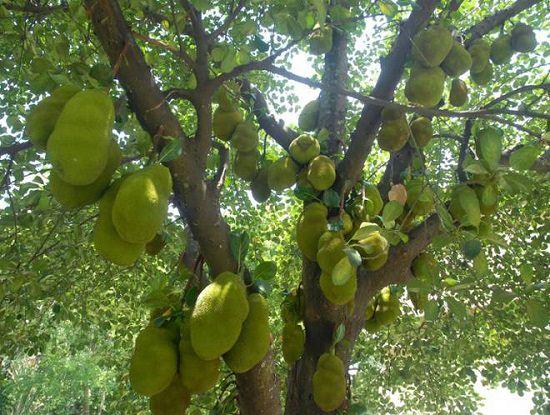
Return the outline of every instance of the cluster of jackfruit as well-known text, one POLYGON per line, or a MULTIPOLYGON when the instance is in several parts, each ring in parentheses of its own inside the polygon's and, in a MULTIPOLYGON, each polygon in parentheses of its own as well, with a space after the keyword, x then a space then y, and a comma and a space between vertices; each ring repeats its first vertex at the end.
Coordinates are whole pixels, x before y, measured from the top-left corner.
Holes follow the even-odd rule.
POLYGON ((304 350, 306 337, 303 322, 303 309, 304 305, 301 291, 292 291, 285 299, 281 305, 281 314, 283 322, 282 339, 282 347, 283 357, 286 363, 291 365, 301 358, 304 350))
POLYGON ((409 140, 415 147, 423 148, 429 143, 433 136, 433 127, 430 119, 426 117, 418 117, 412 120, 409 125, 404 111, 399 107, 390 104, 383 109, 381 114, 382 124, 377 137, 378 143, 381 149, 386 151, 395 152, 401 150, 409 140))
POLYGON ((346 381, 344 364, 339 357, 332 353, 324 353, 318 359, 315 372, 312 379, 312 385, 314 401, 319 408, 325 412, 330 412, 334 411, 340 407, 344 401, 346 396, 346 381))
POLYGON ((366 310, 366 314, 365 329, 370 332, 376 332, 380 330, 380 328, 393 322, 398 318, 401 313, 399 297, 389 286, 382 289, 369 303, 366 310))

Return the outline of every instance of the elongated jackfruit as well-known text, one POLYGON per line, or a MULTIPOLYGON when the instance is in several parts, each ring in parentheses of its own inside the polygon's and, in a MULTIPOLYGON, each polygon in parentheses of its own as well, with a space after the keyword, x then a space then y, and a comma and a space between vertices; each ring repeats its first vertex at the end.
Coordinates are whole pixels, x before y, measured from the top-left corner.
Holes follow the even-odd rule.
POLYGON ((247 152, 238 151, 234 160, 233 167, 235 175, 240 178, 247 181, 252 181, 256 175, 258 171, 257 165, 260 158, 260 154, 255 148, 253 151, 247 152))
POLYGON ((377 138, 378 143, 381 149, 387 151, 394 152, 398 151, 404 147, 410 134, 409 127, 406 117, 403 114, 403 117, 389 121, 384 121, 378 133, 377 138))
POLYGON ((344 401, 346 394, 346 388, 345 369, 342 360, 338 357, 328 353, 321 355, 317 363, 316 370, 313 376, 312 382, 313 386, 313 397, 316 404, 320 409, 326 412, 330 412, 339 408, 344 401))
POLYGON ((170 385, 159 393, 150 397, 149 405, 152 415, 185 415, 187 409, 190 403, 191 398, 190 393, 182 384, 180 377, 176 374, 170 385))
POLYGON ((432 125, 431 120, 425 117, 419 117, 412 121, 410 125, 411 137, 414 141, 417 146, 421 148, 425 147, 431 140, 433 136, 433 129, 432 125))
POLYGON ((490 62, 485 65, 485 66, 483 70, 479 72, 472 72, 471 71, 470 76, 473 82, 480 86, 483 86, 487 84, 491 81, 493 74, 493 66, 490 62))
POLYGON ((250 152, 257 149, 258 143, 258 133, 253 123, 249 122, 243 122, 238 124, 235 130, 232 135, 230 143, 232 147, 241 152, 250 152))
POLYGON ((321 191, 328 189, 334 184, 336 177, 335 163, 328 157, 323 155, 320 155, 311 160, 308 166, 307 177, 308 180, 316 190, 321 191))
POLYGON ((321 236, 327 229, 328 224, 327 217, 328 211, 326 207, 320 203, 315 202, 307 205, 304 209, 303 215, 299 220, 296 228, 297 242, 300 249, 304 256, 311 261, 315 261, 317 253, 319 240, 321 236))
POLYGON ((321 270, 331 276, 331 274, 335 265, 345 256, 345 252, 343 250, 345 247, 345 242, 341 234, 337 232, 326 232, 319 237, 318 250, 316 257, 321 270))
POLYGON ((508 63, 513 55, 514 51, 511 45, 511 35, 502 35, 497 38, 491 45, 490 54, 490 59, 495 65, 499 65, 503 64, 508 63))
POLYGON ((230 140, 238 125, 243 122, 243 118, 242 113, 238 110, 225 111, 223 107, 219 106, 214 112, 212 125, 215 136, 219 139, 226 142, 230 140))
POLYGON ((268 183, 268 166, 263 166, 265 167, 260 168, 256 176, 252 181, 250 186, 252 195, 257 202, 262 203, 268 200, 271 194, 271 190, 268 183))
POLYGON ((467 103, 468 99, 468 90, 467 86, 465 82, 459 79, 454 79, 452 82, 450 91, 449 96, 449 100, 450 104, 456 107, 462 107, 467 103))
POLYGON ((298 360, 300 359, 303 353, 305 344, 305 332, 302 326, 295 322, 286 322, 283 328, 282 337, 282 349, 285 362, 290 365, 294 364, 298 360))
POLYGON ((511 39, 510 41, 512 49, 518 52, 530 52, 536 48, 537 42, 535 34, 532 27, 528 25, 522 23, 518 23, 513 29, 511 35, 511 39))
POLYGON ((413 59, 424 67, 430 68, 439 66, 444 60, 450 52, 454 42, 451 33, 445 28, 439 25, 435 25, 418 33, 412 41, 411 51, 413 59))
POLYGON ((491 47, 489 43, 485 40, 480 38, 475 40, 472 44, 468 50, 472 59, 472 64, 470 68, 470 72, 473 73, 481 72, 489 62, 490 56, 491 47))
POLYGON ((441 68, 435 67, 427 69, 417 65, 413 67, 405 88, 405 94, 409 101, 419 104, 426 107, 433 107, 439 103, 444 90, 445 78, 445 74, 441 68))

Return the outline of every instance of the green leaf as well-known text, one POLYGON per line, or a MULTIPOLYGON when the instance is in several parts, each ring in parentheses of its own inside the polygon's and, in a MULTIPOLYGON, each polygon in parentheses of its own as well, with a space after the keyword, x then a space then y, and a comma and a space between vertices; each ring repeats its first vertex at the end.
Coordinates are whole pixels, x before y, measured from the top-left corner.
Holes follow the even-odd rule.
POLYGON ((333 344, 334 345, 335 345, 341 341, 342 340, 343 340, 345 333, 345 326, 342 322, 338 327, 334 333, 333 344))
POLYGON ((209 9, 210 5, 211 2, 208 0, 191 0, 191 2, 196 9, 200 11, 205 11, 209 9))
POLYGON ((526 311, 531 324, 537 327, 544 328, 548 323, 548 315, 543 304, 537 300, 531 299, 526 302, 526 311))
POLYGON ((439 313, 439 306, 437 302, 432 300, 428 300, 425 305, 424 308, 424 313, 426 322, 427 321, 434 322, 436 319, 439 313))
POLYGON ((356 268, 360 266, 362 262, 362 259, 358 251, 352 248, 344 248, 343 250, 352 266, 356 268))
POLYGON ((343 285, 352 277, 355 272, 355 269, 346 255, 334 266, 331 277, 333 284, 339 286, 343 285))
POLYGON ((477 276, 482 276, 487 274, 489 269, 488 264, 488 262, 485 253, 481 253, 475 257, 473 261, 473 265, 474 271, 477 276))
POLYGON ((182 152, 182 142, 179 138, 173 137, 163 137, 169 141, 163 148, 159 156, 159 163, 165 163, 173 160, 181 156, 182 152))
POLYGON ((185 304, 186 304, 190 307, 194 307, 197 298, 199 293, 198 292, 198 288, 196 287, 191 287, 185 294, 184 298, 185 304))
POLYGON ((329 189, 323 192, 323 202, 327 207, 332 208, 338 208, 340 204, 340 196, 335 190, 329 189))
POLYGON ((230 235, 230 247, 234 258, 240 263, 242 263, 245 257, 248 250, 250 239, 248 233, 244 231, 233 231, 230 235))
POLYGON ((224 47, 219 46, 212 49, 211 54, 212 60, 215 62, 221 62, 223 59, 227 51, 228 50, 224 47))
POLYGON ((527 170, 531 168, 531 167, 540 155, 542 151, 539 147, 532 145, 525 145, 512 153, 509 160, 510 162, 510 166, 518 170, 527 170))
POLYGON ((254 271, 254 280, 269 280, 273 279, 276 274, 277 266, 275 262, 271 261, 264 261, 257 266, 254 271))
POLYGON ((485 175, 489 174, 489 173, 485 168, 481 162, 477 160, 473 160, 472 162, 467 165, 464 169, 467 172, 474 174, 485 175))
POLYGON ((258 289, 259 292, 266 297, 268 297, 272 291, 273 287, 271 283, 267 281, 263 280, 257 280, 256 282, 255 280, 255 285, 258 289))
POLYGON ((526 284, 530 284, 532 282, 534 274, 533 269, 531 265, 526 263, 522 263, 519 268, 520 274, 520 276, 522 279, 526 284))
POLYGON ((446 278, 442 281, 444 286, 448 287, 449 288, 455 287, 458 283, 458 282, 456 279, 448 277, 449 278, 446 278))
POLYGON ((319 23, 321 26, 325 24, 326 18, 326 8, 324 0, 310 0, 310 1, 314 6, 317 12, 317 19, 319 23))
POLYGON ((507 173, 502 176, 502 181, 504 186, 512 193, 525 192, 529 190, 531 186, 529 179, 523 175, 512 171, 508 171, 507 173))
POLYGON ((446 206, 441 203, 437 203, 436 206, 436 211, 440 219, 444 229, 448 231, 450 231, 454 229, 454 222, 452 217, 446 207, 446 206))
POLYGON ((403 212, 404 208, 403 205, 396 201, 390 201, 385 205, 383 210, 382 217, 384 222, 390 222, 395 220, 400 217, 403 212))
POLYGON ((460 205, 465 212, 468 224, 473 226, 478 227, 481 219, 481 214, 480 210, 479 201, 475 192, 472 188, 468 187, 464 187, 460 193, 459 200, 460 205))
POLYGON ((448 298, 447 300, 447 304, 452 314, 453 314, 460 319, 464 319, 467 318, 467 311, 466 306, 462 303, 452 298, 448 298))
POLYGON ((303 187, 296 187, 293 192, 295 197, 302 201, 307 202, 312 201, 317 199, 317 193, 314 189, 303 187))
POLYGON ((496 168, 499 164, 502 153, 502 131, 492 127, 487 127, 479 132, 477 141, 479 153, 478 156, 484 159, 492 169, 496 168))

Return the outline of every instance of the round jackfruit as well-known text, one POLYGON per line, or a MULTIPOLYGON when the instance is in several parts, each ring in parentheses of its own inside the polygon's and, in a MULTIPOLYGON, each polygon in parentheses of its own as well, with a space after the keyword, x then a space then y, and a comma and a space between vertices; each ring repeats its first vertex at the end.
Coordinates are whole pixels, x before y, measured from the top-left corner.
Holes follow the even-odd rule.
POLYGON ((213 131, 216 137, 221 140, 226 142, 230 140, 238 125, 243 122, 243 117, 240 111, 236 110, 232 111, 224 111, 222 107, 218 107, 214 112, 213 121, 213 131))
POLYGON ((403 110, 403 109, 394 104, 387 104, 389 105, 385 106, 381 112, 381 116, 382 122, 389 122, 391 121, 400 120, 406 117, 406 114, 403 110))
POLYGON ((368 216, 372 218, 380 213, 383 207, 383 201, 379 191, 377 187, 373 184, 367 183, 364 187, 365 196, 366 200, 365 209, 368 216))
POLYGON ((304 350, 305 342, 305 332, 302 326, 293 322, 286 322, 283 328, 282 337, 282 345, 283 357, 287 364, 291 365, 301 358, 304 350))
POLYGON ((140 332, 136 340, 134 352, 131 359, 130 368, 130 382, 134 390, 139 394, 147 396, 153 396, 168 387, 176 374, 177 370, 177 348, 173 341, 173 337, 166 329, 153 326, 148 326, 140 332))
POLYGON ((116 141, 112 140, 109 149, 109 157, 105 169, 95 181, 90 184, 81 186, 77 186, 69 184, 63 181, 55 170, 50 171, 49 184, 50 190, 55 199, 64 207, 70 209, 79 208, 96 202, 102 195, 111 180, 113 174, 119 166, 122 159, 122 153, 116 141))
POLYGON ((234 148, 240 152, 251 152, 257 149, 258 143, 258 133, 254 125, 250 122, 243 122, 238 124, 231 138, 230 144, 234 148))
POLYGON ((491 45, 490 56, 491 61, 496 65, 504 64, 509 62, 514 52, 511 46, 511 35, 502 35, 496 39, 491 45))
POLYGON ((154 238, 145 245, 145 250, 148 255, 154 256, 158 254, 164 247, 166 244, 166 240, 164 234, 160 233, 157 233, 154 238))
POLYGON ((149 405, 152 415, 185 415, 188 406, 189 406, 191 398, 189 391, 182 385, 179 375, 176 375, 168 387, 159 393, 154 395, 150 398, 149 405))
POLYGON ((433 136, 433 129, 432 125, 431 120, 425 117, 419 117, 414 120, 410 123, 411 137, 417 146, 421 148, 425 147, 429 143, 433 136))
POLYGON ((95 181, 104 170, 107 163, 112 130, 114 122, 114 107, 109 96, 98 90, 86 90, 77 93, 67 101, 47 142, 47 154, 54 168, 62 180, 72 185, 86 185, 95 181))
POLYGON ((29 137, 34 147, 40 150, 46 150, 48 139, 52 132, 58 119, 60 114, 68 100, 74 96, 80 89, 71 85, 66 85, 58 88, 48 97, 43 99, 29 111, 26 120, 25 134, 29 137))
POLYGON ((307 134, 302 134, 296 138, 292 141, 289 147, 289 153, 292 158, 297 162, 301 164, 307 164, 311 160, 316 157, 320 154, 320 145, 317 139, 307 134))
POLYGON ((441 67, 445 72, 449 76, 454 78, 459 76, 469 70, 472 65, 472 58, 467 50, 459 43, 455 41, 452 48, 450 52, 442 63, 441 67))
POLYGON ((308 166, 307 178, 316 190, 321 191, 328 189, 334 184, 336 177, 336 172, 334 162, 327 156, 320 155, 311 160, 308 166))
POLYGON ((406 203, 410 210, 416 215, 425 215, 431 213, 434 208, 433 194, 430 188, 424 181, 422 178, 418 178, 412 180, 407 183, 407 195, 408 195, 406 203))
POLYGON ((319 115, 319 104, 318 100, 314 100, 305 105, 300 114, 299 113, 298 124, 299 128, 304 131, 314 131, 317 126, 319 115))
POLYGON ((386 151, 395 152, 403 148, 406 143, 410 133, 408 123, 406 117, 405 117, 391 121, 384 121, 377 136, 378 143, 381 149, 386 151))
POLYGON ((310 53, 314 55, 322 55, 327 53, 331 50, 333 45, 332 34, 332 28, 328 25, 316 30, 311 34, 309 41, 309 45, 310 53))
POLYGON ((297 164, 289 157, 283 157, 269 165, 268 171, 268 184, 270 188, 276 191, 282 191, 293 186, 296 182, 296 178, 299 169, 297 164))
POLYGON ((437 67, 427 69, 416 65, 411 71, 410 77, 407 82, 405 89, 405 94, 409 101, 419 104, 426 107, 433 107, 439 103, 444 90, 445 78, 445 74, 441 68, 437 67))
POLYGON ((317 255, 316 256, 318 264, 322 271, 330 276, 332 273, 334 266, 346 255, 343 250, 345 246, 345 242, 340 233, 327 231, 319 238, 317 255))
POLYGON ((450 104, 456 107, 461 107, 467 103, 468 99, 468 90, 467 86, 465 82, 459 79, 454 79, 452 82, 449 96, 449 100, 450 104))
POLYGON ((238 151, 234 160, 233 168, 235 175, 246 181, 252 181, 256 175, 258 170, 257 168, 257 164, 260 158, 260 153, 256 150, 248 152, 244 152, 238 151))
POLYGON ((444 60, 452 49, 454 41, 450 32, 445 28, 439 25, 435 25, 418 33, 412 41, 411 51, 413 59, 425 67, 430 68, 439 66, 444 60))
POLYGON ((268 167, 264 166, 258 172, 256 176, 253 180, 251 184, 251 192, 254 198, 257 202, 262 203, 268 200, 271 194, 271 190, 268 183, 268 167))
POLYGON ((314 202, 306 206, 302 216, 297 223, 296 232, 298 245, 303 255, 311 261, 315 261, 317 253, 319 240, 321 236, 327 229, 328 222, 327 217, 328 211, 326 207, 320 203, 314 202))
POLYGON ((357 250, 363 259, 363 264, 364 268, 370 271, 375 271, 381 268, 386 263, 388 256, 389 245, 387 240, 377 231, 374 231, 365 238, 359 241, 358 242, 357 250))
POLYGON ((224 360, 231 370, 236 373, 243 373, 248 371, 258 364, 265 356, 269 350, 270 342, 270 334, 268 317, 269 313, 268 304, 262 295, 255 293, 248 295, 249 313, 242 326, 242 329, 239 337, 232 349, 223 356, 224 360))
POLYGON ((474 73, 470 72, 470 76, 473 82, 480 86, 483 86, 490 82, 492 78, 493 74, 493 65, 489 62, 482 71, 474 73))
POLYGON ((323 293, 330 302, 337 305, 344 305, 354 299, 355 294, 357 287, 357 276, 353 274, 344 285, 335 285, 332 281, 331 275, 322 271, 320 279, 320 286, 323 293))
POLYGON ((345 400, 346 392, 346 388, 345 369, 342 360, 338 357, 328 353, 321 355, 317 363, 316 370, 312 378, 313 392, 313 397, 316 404, 320 409, 326 412, 330 412, 339 408, 345 400))
POLYGON ((476 39, 470 47, 469 52, 472 59, 472 64, 470 70, 471 73, 481 72, 489 62, 490 56, 491 46, 486 40, 482 39, 476 39))
POLYGON ((518 23, 512 31, 511 36, 511 41, 510 41, 512 49, 518 52, 528 52, 533 51, 536 47, 537 43, 536 36, 531 26, 522 23, 518 23))
POLYGON ((221 356, 232 348, 240 335, 242 325, 249 312, 245 286, 238 275, 228 272, 224 272, 217 276, 199 295, 191 316, 190 323, 191 342, 196 354, 203 360, 212 360, 221 356))

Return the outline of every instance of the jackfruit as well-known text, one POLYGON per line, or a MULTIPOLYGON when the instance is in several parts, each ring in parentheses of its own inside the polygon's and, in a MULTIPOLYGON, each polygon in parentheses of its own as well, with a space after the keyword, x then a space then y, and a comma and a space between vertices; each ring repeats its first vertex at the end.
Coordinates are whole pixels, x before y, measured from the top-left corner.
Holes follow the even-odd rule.
POLYGON ((381 118, 383 123, 398 120, 400 120, 406 117, 406 114, 403 109, 398 106, 394 104, 391 103, 386 106, 385 106, 381 112, 381 118))
POLYGON ((102 63, 96 63, 90 68, 89 75, 97 81, 103 86, 107 86, 107 87, 111 85, 113 81, 113 72, 110 66, 106 64, 102 63))
POLYGON ((343 211, 342 214, 341 218, 343 223, 342 231, 344 235, 346 235, 350 234, 353 230, 354 225, 352 217, 345 211, 343 211))
POLYGON ((157 233, 154 238, 145 245, 145 250, 147 254, 152 256, 156 255, 163 249, 166 244, 166 240, 163 233, 157 233))
POLYGON ((381 290, 378 299, 378 301, 375 313, 375 317, 378 323, 382 325, 386 325, 391 323, 395 321, 399 316, 401 314, 399 298, 396 295, 392 293, 390 287, 386 287, 381 290))
POLYGON ((321 236, 327 229, 328 222, 327 219, 328 210, 325 206, 318 202, 314 202, 306 205, 302 216, 298 221, 296 229, 298 246, 305 257, 311 261, 315 261, 318 248, 318 243, 321 236))
POLYGON ((489 62, 491 48, 489 43, 485 40, 480 38, 475 40, 468 50, 472 59, 472 64, 470 68, 471 73, 481 72, 489 62))
POLYGON ((172 180, 168 168, 159 164, 155 164, 147 167, 140 171, 127 176, 121 183, 113 206, 112 221, 118 233, 124 240, 134 243, 146 243, 153 239, 160 228, 167 214, 168 202, 172 185, 172 180))
POLYGON ((404 115, 400 118, 389 121, 384 121, 377 135, 378 144, 382 150, 393 152, 398 151, 405 145, 410 134, 409 127, 406 117, 404 115))
POLYGON ((335 285, 332 281, 331 275, 322 271, 320 279, 320 287, 327 300, 336 305, 343 305, 353 300, 357 287, 357 277, 354 273, 344 285, 335 285))
POLYGON ((136 339, 134 352, 131 359, 130 366, 130 382, 134 390, 139 394, 147 396, 152 396, 160 392, 170 385, 177 371, 177 349, 172 334, 166 329, 157 327, 150 325, 141 331, 136 339))
POLYGON ((410 123, 411 137, 417 146, 421 148, 425 147, 429 143, 433 136, 433 129, 432 124, 430 119, 425 117, 419 117, 414 120, 410 123))
POLYGON ((416 215, 425 215, 432 212, 434 208, 434 204, 433 193, 429 186, 424 181, 421 177, 408 181, 406 188, 408 197, 406 203, 410 210, 416 215))
POLYGON ((381 212, 384 204, 382 198, 378 189, 375 185, 368 183, 364 186, 365 199, 366 198, 365 208, 367 215, 371 218, 377 215, 381 212))
POLYGON ((191 397, 189 391, 184 388, 178 375, 176 375, 169 386, 159 393, 152 396, 149 401, 149 405, 152 415, 185 415, 187 409, 190 403, 191 397))
POLYGON ((226 142, 230 140, 238 125, 243 122, 243 118, 242 113, 238 110, 226 111, 220 106, 214 111, 213 122, 213 131, 216 137, 221 140, 226 142))
POLYGON ((223 355, 224 360, 231 370, 236 373, 244 373, 251 369, 263 359, 269 350, 270 342, 270 334, 268 317, 269 313, 268 305, 262 294, 254 293, 248 296, 249 312, 247 317, 242 326, 241 332, 237 341, 230 351, 223 355))
POLYGON ((238 151, 234 160, 233 167, 234 172, 236 176, 244 180, 249 181, 253 180, 257 173, 257 164, 260 158, 260 153, 256 150, 248 152, 244 152, 238 151))
POLYGON ((360 254, 363 260, 363 264, 364 268, 370 271, 375 271, 383 267, 388 258, 389 245, 387 240, 377 231, 374 231, 365 238, 359 241, 356 247, 357 250, 360 254))
POLYGON ((411 51, 414 60, 427 68, 437 67, 444 61, 453 46, 453 38, 450 32, 445 28, 439 25, 435 25, 418 33, 412 41, 411 51))
POLYGON ((305 105, 300 114, 299 113, 298 124, 299 128, 304 131, 313 131, 316 129, 319 116, 319 104, 318 100, 314 100, 305 105))
POLYGON ((311 160, 308 166, 307 178, 316 190, 321 191, 328 189, 334 184, 336 177, 336 172, 334 162, 327 156, 320 155, 311 160))
POLYGON ((204 360, 212 360, 221 356, 232 348, 240 335, 242 325, 249 313, 249 309, 245 287, 239 276, 230 272, 224 272, 217 276, 199 295, 191 316, 190 323, 191 343, 197 355, 204 360))
POLYGON ((64 207, 70 209, 79 208, 96 202, 102 195, 111 180, 113 174, 119 166, 122 159, 122 153, 118 145, 115 140, 111 140, 109 148, 109 156, 106 167, 97 179, 92 183, 87 185, 77 186, 69 184, 63 181, 55 170, 50 171, 49 184, 50 190, 55 199, 64 207))
POLYGON ((307 167, 304 167, 298 174, 296 184, 298 188, 302 188, 309 189, 315 192, 317 192, 307 178, 307 171, 308 171, 307 167))
POLYGON ((415 278, 417 278, 423 281, 428 282, 434 280, 439 274, 439 265, 434 256, 430 253, 426 252, 421 254, 414 259, 412 263, 411 270, 415 278))
POLYGON ((271 194, 271 190, 268 183, 268 168, 269 167, 265 166, 260 168, 256 176, 253 180, 251 184, 251 193, 254 198, 258 203, 262 203, 268 200, 271 194))
POLYGON ((268 184, 270 188, 276 191, 282 191, 293 186, 296 182, 296 178, 299 168, 297 164, 289 157, 283 157, 269 165, 268 171, 268 184))
POLYGON ((410 77, 406 83, 405 94, 409 101, 419 104, 426 107, 435 107, 439 102, 444 90, 445 78, 445 74, 441 68, 437 67, 427 69, 419 66, 416 66, 411 69, 410 77))
POLYGON ((254 125, 250 122, 243 122, 238 124, 231 138, 230 144, 234 148, 240 152, 251 152, 257 149, 258 143, 258 133, 254 125))
POLYGON ((491 61, 495 64, 498 65, 504 64, 509 62, 514 52, 511 46, 511 35, 503 35, 496 38, 491 45, 490 56, 491 61))
POLYGON ((489 62, 482 71, 474 73, 470 72, 470 76, 473 82, 480 86, 483 86, 490 82, 492 78, 493 74, 493 65, 489 62))
POLYGON ((287 364, 291 365, 301 358, 304 350, 305 342, 305 332, 302 326, 293 322, 288 322, 283 326, 282 339, 282 345, 283 357, 287 364))
POLYGON ((114 122, 114 107, 109 96, 98 90, 86 90, 78 92, 68 100, 63 109, 47 142, 47 154, 54 168, 62 180, 72 185, 86 185, 95 181, 104 170, 107 163, 112 130, 114 122))
POLYGON ((317 261, 321 270, 330 276, 332 273, 334 266, 346 255, 343 250, 345 247, 345 241, 340 233, 327 231, 328 232, 323 233, 319 239, 317 255, 316 254, 317 261))
POLYGON ((297 162, 301 164, 307 164, 311 160, 316 157, 320 154, 320 145, 317 139, 310 135, 306 134, 302 134, 296 138, 292 141, 289 147, 289 153, 292 158, 297 162))
POLYGON ((472 64, 472 58, 467 50, 459 43, 455 41, 451 50, 441 65, 441 67, 445 72, 449 76, 454 78, 460 76, 471 68, 472 64))
POLYGON ((333 45, 332 36, 332 28, 328 25, 314 31, 311 35, 309 39, 309 49, 311 54, 316 55, 322 55, 327 53, 331 50, 333 45))
POLYGON ((39 150, 46 150, 48 139, 52 132, 58 119, 60 114, 68 100, 74 96, 80 90, 72 85, 65 85, 54 90, 51 96, 45 98, 30 110, 27 116, 26 121, 25 133, 30 139, 35 148, 39 150))
POLYGON ((536 36, 531 26, 521 23, 517 23, 513 29, 511 35, 511 45, 512 49, 518 52, 528 52, 532 51, 536 48, 537 44, 536 36))
POLYGON ((344 365, 341 359, 333 354, 326 353, 321 355, 317 363, 316 370, 312 379, 313 393, 313 397, 316 404, 320 409, 326 412, 330 412, 339 408, 345 400, 346 392, 346 387, 345 370, 344 365))
POLYGON ((450 104, 456 107, 461 107, 467 103, 468 99, 468 90, 467 86, 465 82, 459 79, 454 79, 452 82, 449 96, 449 100, 450 104))

